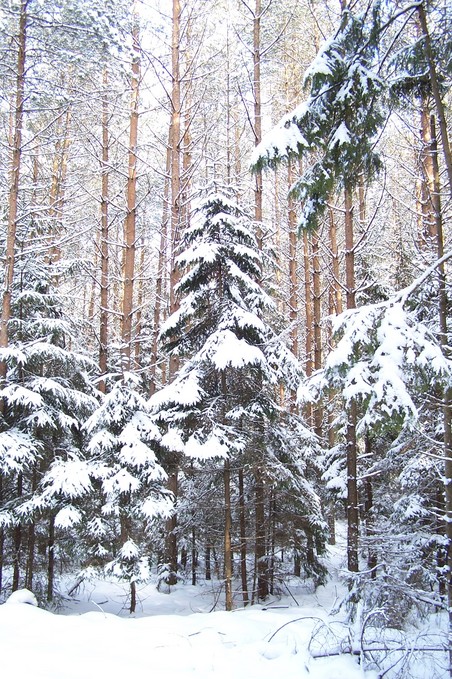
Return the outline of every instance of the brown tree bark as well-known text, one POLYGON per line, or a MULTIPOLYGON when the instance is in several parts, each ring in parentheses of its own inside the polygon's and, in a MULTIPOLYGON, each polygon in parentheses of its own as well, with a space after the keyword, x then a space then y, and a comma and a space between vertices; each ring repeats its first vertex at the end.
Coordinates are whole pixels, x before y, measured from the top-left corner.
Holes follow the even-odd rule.
POLYGON ((224 463, 224 467, 223 471, 225 515, 224 534, 224 568, 225 590, 225 609, 230 612, 233 606, 232 591, 232 545, 231 538, 232 526, 231 503, 231 490, 230 467, 230 462, 227 458, 224 463))
POLYGON ((126 194, 126 215, 124 223, 123 285, 122 308, 122 325, 121 330, 123 370, 131 370, 131 355, 133 335, 133 328, 135 273, 136 234, 136 219, 137 203, 136 199, 137 183, 137 154, 139 113, 138 109, 140 76, 141 67, 140 62, 140 51, 138 18, 134 14, 132 31, 133 49, 130 110, 128 162, 128 176, 126 194))
POLYGON ((134 358, 134 368, 139 371, 141 367, 141 350, 142 316, 145 299, 145 250, 145 245, 143 241, 140 246, 139 278, 138 285, 137 303, 135 327, 134 358))
POLYGON ((49 215, 51 222, 51 228, 49 236, 50 254, 48 261, 52 263, 60 261, 61 255, 61 250, 62 224, 64 200, 64 189, 68 166, 69 149, 71 141, 70 137, 71 117, 71 109, 69 106, 64 115, 64 124, 58 126, 57 132, 59 137, 56 143, 53 164, 49 203, 49 215))
MULTIPOLYGON (((349 572, 358 572, 359 568, 358 557, 359 527, 357 468, 357 441, 356 434, 357 412, 356 402, 352 400, 347 414, 348 420, 346 429, 347 469, 347 563, 349 572)), ((355 309, 355 271, 352 192, 350 188, 345 187, 345 259, 346 297, 347 309, 355 309)))
MULTIPOLYGON (((34 565, 36 534, 36 526, 33 520, 28 527, 27 536, 27 558, 25 578, 25 587, 31 591, 33 590, 34 565)), ((32 475, 31 492, 34 493, 37 487, 37 468, 34 464, 32 475)))
MULTIPOLYGON (((444 494, 445 516, 445 528, 447 543, 447 589, 449 638, 452 638, 452 390, 449 386, 445 386, 442 401, 442 407, 444 434, 443 442, 444 458, 444 494)), ((431 198, 435 213, 437 238, 437 255, 440 260, 444 255, 444 238, 440 191, 440 177, 435 120, 432 115, 431 120, 431 148, 433 168, 433 194, 431 198)), ((439 268, 439 306, 440 344, 445 355, 450 355, 450 346, 448 334, 448 306, 446 269, 443 263, 439 268)), ((449 643, 449 673, 452 678, 452 645, 449 643)))
MULTIPOLYGON (((174 313, 178 306, 175 291, 179 276, 175 263, 175 258, 180 237, 182 211, 181 206, 181 89, 180 66, 180 31, 181 7, 180 0, 173 0, 172 41, 172 82, 171 105, 170 141, 171 153, 171 235, 170 288, 169 292, 170 300, 170 314, 174 313)), ((171 381, 178 368, 178 360, 174 356, 170 358, 169 377, 171 381)))
POLYGON ((339 252, 337 241, 337 229, 333 211, 330 207, 329 214, 329 236, 332 261, 332 281, 330 287, 332 294, 332 302, 330 305, 330 313, 340 314, 343 310, 342 291, 340 280, 340 275, 339 252))
POLYGON ((430 82, 440 129, 442 147, 448 178, 450 196, 452 197, 452 156, 450 144, 448 136, 448 130, 444 104, 442 100, 439 82, 435 64, 435 59, 433 53, 425 8, 425 2, 421 2, 417 7, 418 16, 425 42, 425 51, 427 59, 430 78, 430 82))
MULTIPOLYGON (((314 351, 314 371, 320 370, 322 363, 322 343, 321 320, 321 274, 319 244, 319 235, 316 230, 312 235, 311 241, 312 251, 312 277, 313 281, 312 285, 313 301, 313 329, 314 351)), ((321 402, 315 405, 314 416, 314 430, 319 439, 322 437, 322 430, 323 410, 321 402)))
MULTIPOLYGON (((255 147, 262 141, 262 109, 261 86, 261 59, 260 52, 261 48, 260 41, 262 6, 261 0, 255 0, 255 6, 253 18, 253 82, 254 104, 254 127, 255 147)), ((263 229, 262 225, 263 215, 263 176, 261 170, 255 174, 255 186, 254 190, 256 231, 257 242, 259 251, 263 252, 263 229)))
MULTIPOLYGON (((24 95, 26 72, 26 52, 28 17, 27 12, 29 0, 21 0, 17 41, 18 50, 17 54, 15 102, 15 107, 12 113, 12 145, 10 163, 9 191, 7 213, 7 224, 5 258, 5 270, 2 303, 2 309, 0 329, 0 348, 6 348, 8 344, 8 326, 11 315, 12 289, 14 277, 19 188, 21 165, 24 106, 24 95)), ((6 379, 7 365, 5 361, 0 361, 0 383, 6 379)), ((5 403, 1 399, 0 404, 0 410, 4 413, 5 403)))
POLYGON ((55 516, 52 514, 49 519, 48 530, 47 555, 48 559, 47 566, 47 602, 53 602, 55 573, 55 516))
POLYGON ((257 582, 256 593, 257 601, 261 601, 266 599, 269 593, 267 557, 266 531, 265 508, 265 490, 261 468, 255 472, 255 565, 257 577, 257 582))
POLYGON ((421 219, 421 231, 419 235, 419 239, 421 247, 430 247, 437 242, 437 223, 435 201, 434 172, 433 161, 431 127, 430 120, 430 111, 427 99, 423 97, 421 104, 420 120, 421 126, 420 133, 422 146, 420 156, 420 171, 421 169, 419 198, 421 219))
MULTIPOLYGON (((314 344, 313 333, 313 304, 311 266, 311 256, 310 239, 308 234, 305 229, 303 232, 303 253, 304 275, 305 309, 305 372, 307 377, 311 377, 313 370, 313 348, 314 344)), ((307 422, 311 422, 312 418, 312 406, 309 402, 305 408, 305 413, 307 422)))
MULTIPOLYGON (((169 292, 170 314, 174 313, 178 306, 175 290, 179 277, 178 271, 175 264, 175 258, 180 237, 181 219, 181 89, 180 67, 181 13, 180 0, 173 0, 172 5, 172 81, 171 104, 170 142, 171 154, 171 217, 170 270, 169 292)), ((169 568, 170 574, 167 580, 167 585, 174 585, 177 581, 177 571, 178 567, 177 558, 178 554, 177 533, 177 515, 175 511, 166 524, 166 537, 165 558, 169 568)), ((177 499, 178 487, 178 455, 174 453, 169 476, 169 488, 177 499)), ((169 361, 169 380, 171 381, 177 372, 179 363, 177 357, 173 355, 169 361)))
MULTIPOLYGON (((108 70, 104 66, 103 75, 103 82, 104 92, 102 100, 102 149, 101 172, 101 227, 100 250, 101 269, 100 288, 99 350, 99 370, 101 377, 107 374, 108 368, 109 313, 108 315, 109 293, 109 178, 109 108, 107 92, 108 84, 108 70)), ((99 388, 101 392, 105 393, 106 389, 105 379, 100 379, 99 388)))
MULTIPOLYGON (((13 531, 13 568, 12 591, 19 589, 20 579, 21 557, 22 545, 22 524, 17 521, 13 531)), ((19 473, 17 479, 17 486, 16 497, 21 499, 23 491, 23 477, 22 473, 19 473)))
POLYGON ((240 532, 240 567, 243 603, 245 607, 249 604, 248 582, 247 569, 247 553, 246 530, 245 496, 244 491, 244 473, 243 468, 240 468, 238 474, 239 498, 239 510, 240 532))
POLYGON ((169 136, 166 157, 166 170, 164 186, 162 219, 161 224, 160 240, 157 271, 155 287, 155 299, 153 317, 153 327, 150 370, 150 395, 155 393, 157 386, 158 343, 158 339, 161 325, 162 303, 164 300, 164 295, 166 279, 167 259, 168 231, 170 212, 170 183, 171 161, 171 134, 169 131, 169 136))
MULTIPOLYGON (((290 195, 288 203, 289 252, 289 318, 291 326, 291 348, 294 355, 298 357, 299 351, 298 312, 298 295, 299 297, 297 267, 298 259, 297 254, 298 248, 297 225, 297 218, 294 199, 290 195)), ((292 186, 294 180, 292 163, 289 160, 288 167, 288 181, 289 187, 292 186)))

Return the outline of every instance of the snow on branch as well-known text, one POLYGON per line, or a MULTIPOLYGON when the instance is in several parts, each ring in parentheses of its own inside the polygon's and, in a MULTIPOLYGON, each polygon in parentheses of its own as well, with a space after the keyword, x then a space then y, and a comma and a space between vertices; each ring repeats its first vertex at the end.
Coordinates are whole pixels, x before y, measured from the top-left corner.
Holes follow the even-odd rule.
POLYGON ((427 384, 434 382, 444 386, 452 381, 452 362, 443 352, 438 340, 427 326, 418 319, 416 311, 408 306, 407 302, 445 260, 451 257, 449 253, 425 272, 411 285, 387 301, 346 311, 333 320, 333 333, 338 343, 328 356, 324 368, 299 388, 298 397, 300 401, 315 400, 322 391, 329 389, 339 390, 347 407, 353 399, 362 407, 362 414, 359 427, 375 426, 391 420, 399 420, 404 426, 413 424, 418 415, 412 396, 422 383, 427 384))

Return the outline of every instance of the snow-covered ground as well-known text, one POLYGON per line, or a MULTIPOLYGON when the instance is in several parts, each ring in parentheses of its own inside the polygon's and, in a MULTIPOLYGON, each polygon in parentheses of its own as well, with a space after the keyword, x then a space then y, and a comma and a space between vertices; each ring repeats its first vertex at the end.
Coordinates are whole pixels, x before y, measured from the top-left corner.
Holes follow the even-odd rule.
MULTIPOLYGON (((271 600, 265 604, 236 610, 231 613, 212 609, 218 594, 215 585, 205 583, 199 586, 177 585, 170 594, 159 593, 154 584, 140 588, 138 610, 134 617, 127 615, 127 587, 113 582, 85 582, 62 610, 56 614, 22 602, 28 598, 20 592, 10 601, 0 606, 0 676, 4 679, 133 679, 182 679, 186 677, 255 679, 378 679, 377 670, 363 670, 358 657, 350 654, 314 657, 327 650, 332 651, 342 642, 345 648, 350 641, 342 612, 330 617, 330 610, 343 590, 334 577, 325 587, 314 589, 295 581, 289 584, 290 590, 283 598, 271 600)), ((435 660, 435 667, 424 659, 413 660, 406 676, 412 678, 446 677, 435 660)), ((338 553, 330 553, 336 563, 338 553)), ((384 677, 395 677, 394 670, 384 677)))

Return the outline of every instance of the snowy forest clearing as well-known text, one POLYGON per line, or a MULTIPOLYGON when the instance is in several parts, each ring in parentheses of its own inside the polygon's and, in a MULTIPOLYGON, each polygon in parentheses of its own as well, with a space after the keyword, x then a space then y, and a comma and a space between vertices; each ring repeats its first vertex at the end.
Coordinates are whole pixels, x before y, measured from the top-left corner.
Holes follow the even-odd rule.
MULTIPOLYGON (((101 676, 110 679, 128 676, 161 678, 227 676, 246 679, 272 679, 283 676, 288 679, 376 679, 383 676, 393 679, 402 671, 411 679, 442 679, 447 676, 445 652, 420 653, 413 648, 441 648, 445 642, 446 619, 440 616, 431 616, 428 629, 414 630, 408 635, 396 630, 368 628, 363 633, 359 625, 347 626, 345 609, 334 615, 329 613, 346 591, 335 576, 315 591, 307 584, 295 579, 288 584, 288 594, 280 599, 272 598, 267 603, 229 612, 211 609, 223 606, 217 581, 197 586, 178 585, 168 594, 160 593, 154 585, 143 586, 139 589, 137 612, 131 619, 128 615, 128 586, 117 582, 95 581, 82 583, 73 600, 66 599, 58 615, 23 603, 0 605, 0 649, 2 657, 2 678, 7 679, 87 679, 101 676), (368 652, 360 659, 360 648, 382 647, 384 637, 391 647, 406 646, 407 652, 368 652), (379 667, 370 669, 372 660, 379 662, 379 667)), ((330 568, 340 561, 341 547, 329 547, 330 568)))

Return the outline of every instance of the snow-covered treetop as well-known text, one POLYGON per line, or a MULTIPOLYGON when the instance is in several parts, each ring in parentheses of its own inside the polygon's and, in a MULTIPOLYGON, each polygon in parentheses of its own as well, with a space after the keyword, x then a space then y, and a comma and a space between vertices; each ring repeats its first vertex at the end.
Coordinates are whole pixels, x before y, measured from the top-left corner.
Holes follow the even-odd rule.
POLYGON ((265 321, 262 311, 271 302, 259 284, 261 269, 260 255, 251 227, 251 222, 228 195, 215 190, 198 202, 192 224, 183 235, 183 250, 177 260, 183 271, 178 290, 181 297, 179 310, 169 318, 162 331, 162 336, 170 351, 187 359, 173 380, 151 398, 150 405, 163 431, 161 445, 164 450, 176 451, 197 459, 222 458, 244 449, 247 434, 239 425, 242 416, 249 422, 277 410, 277 404, 273 402, 274 386, 282 381, 294 389, 300 377, 297 360, 265 321))
POLYGON ((205 340, 214 327, 239 329, 243 332, 262 333, 263 326, 259 316, 259 310, 273 304, 257 282, 260 275, 261 260, 251 228, 250 220, 231 198, 226 194, 217 191, 198 200, 193 216, 191 226, 183 233, 182 250, 175 262, 182 272, 176 291, 181 299, 179 309, 168 318, 161 330, 161 338, 172 351, 178 346, 180 352, 191 353, 195 348, 190 339, 196 335, 199 347, 200 331, 205 340), (182 336, 179 331, 184 327, 188 330, 182 336), (181 341, 173 341, 179 334, 181 341))

